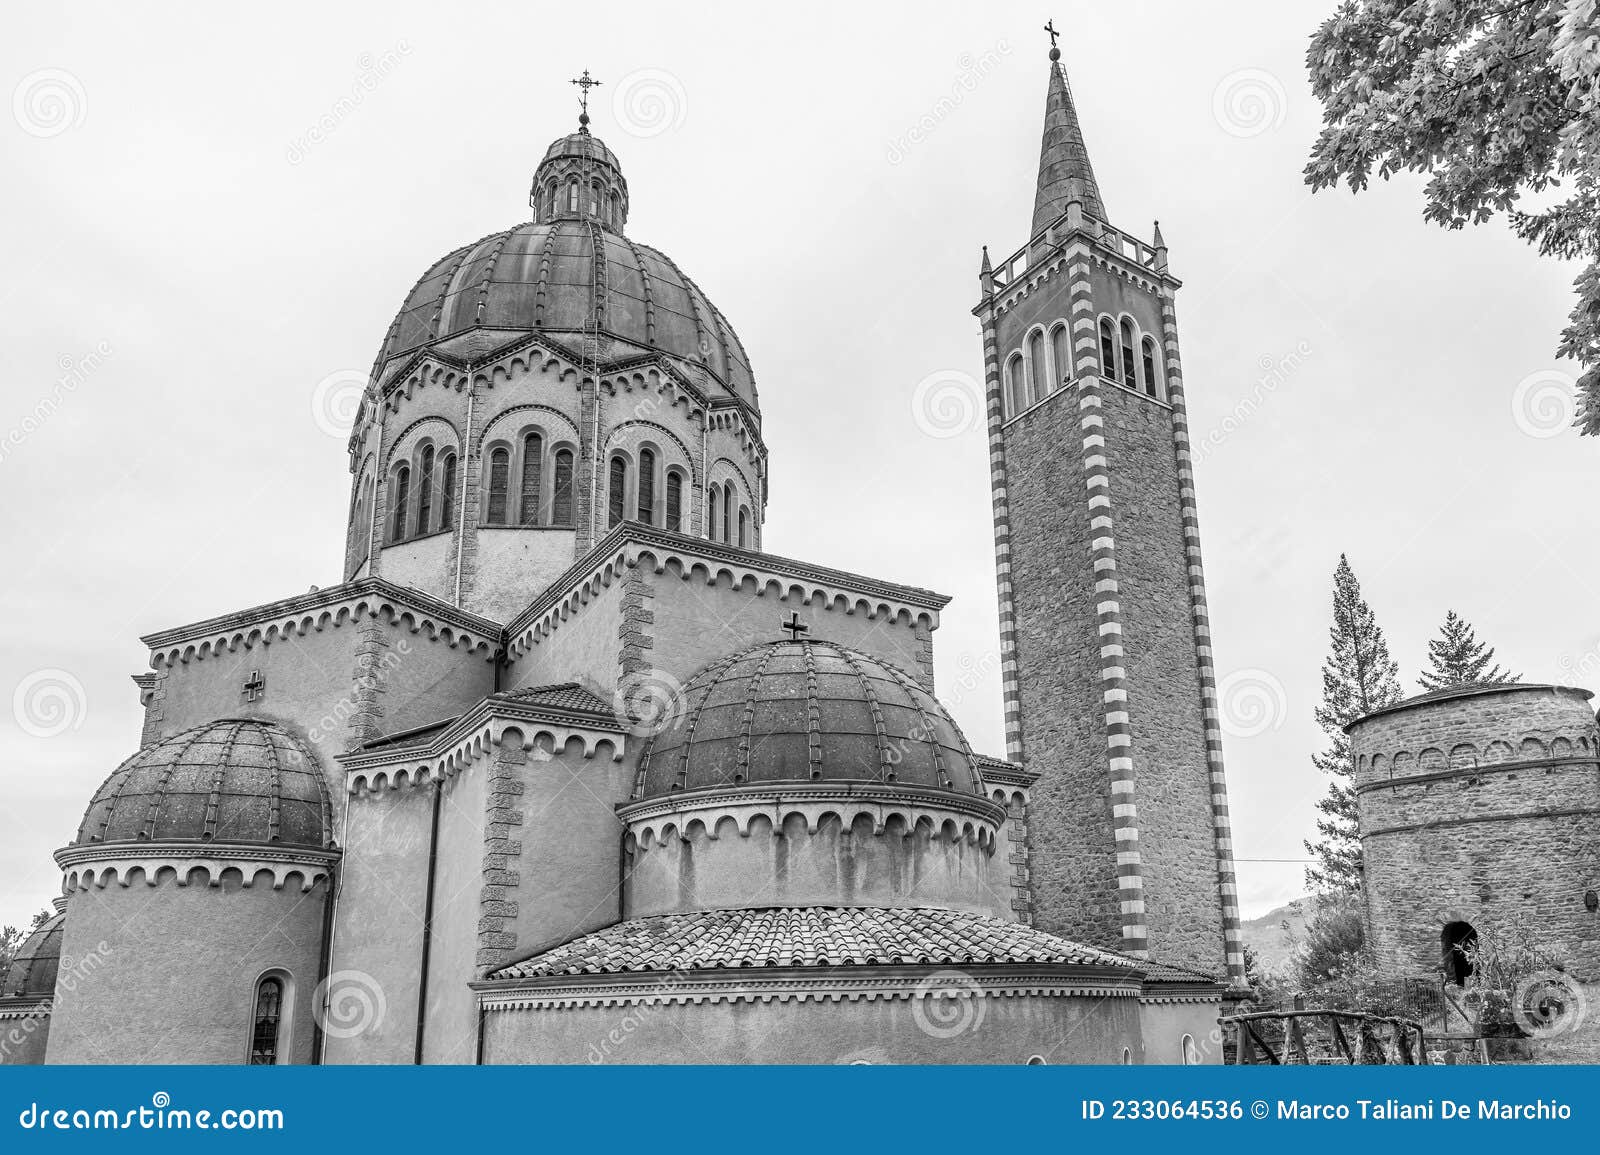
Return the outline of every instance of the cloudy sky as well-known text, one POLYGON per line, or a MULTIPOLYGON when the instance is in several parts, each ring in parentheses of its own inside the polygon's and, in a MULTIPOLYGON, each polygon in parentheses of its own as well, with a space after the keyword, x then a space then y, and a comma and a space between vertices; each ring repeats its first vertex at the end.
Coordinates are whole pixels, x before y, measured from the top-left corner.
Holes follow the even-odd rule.
POLYGON ((573 77, 586 67, 599 78, 594 129, 620 154, 632 191, 631 234, 672 254, 738 327, 759 379, 774 481, 765 543, 775 551, 953 594, 936 645, 944 685, 975 669, 981 685, 946 697, 977 747, 1002 750, 985 439, 974 425, 917 408, 930 376, 956 389, 982 372, 974 305, 980 245, 1008 252, 1026 239, 1047 74, 1043 20, 1055 17, 1110 217, 1136 234, 1160 218, 1176 273, 1192 427, 1206 446, 1197 473, 1218 663, 1231 724, 1227 757, 1246 914, 1300 894, 1303 848, 1324 783, 1310 765, 1333 564, 1348 551, 1410 683, 1446 608, 1461 612, 1528 678, 1600 685, 1592 443, 1567 430, 1569 368, 1552 359, 1574 270, 1543 261, 1496 224, 1453 235, 1421 222, 1418 180, 1402 179, 1363 195, 1306 192, 1299 175, 1320 118, 1302 69, 1306 39, 1334 2, 913 5, 689 6, 617 2, 604 6, 279 5, 267 10, 87 3, 20 8, 9 15, 0 64, 13 115, 0 118, 0 533, 6 625, 0 658, 0 922, 21 922, 60 888, 49 853, 69 840, 90 792, 138 743, 139 635, 337 581, 349 477, 328 383, 364 374, 394 310, 423 267, 456 245, 524 219, 527 182, 548 141, 574 126, 573 77))

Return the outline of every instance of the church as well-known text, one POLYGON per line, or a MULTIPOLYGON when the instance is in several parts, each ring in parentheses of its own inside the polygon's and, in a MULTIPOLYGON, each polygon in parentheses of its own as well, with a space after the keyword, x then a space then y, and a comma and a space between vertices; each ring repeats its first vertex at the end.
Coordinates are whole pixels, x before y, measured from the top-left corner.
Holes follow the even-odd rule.
POLYGON ((1023 244, 1004 260, 976 259, 1008 749, 977 753, 938 698, 932 650, 946 596, 781 555, 764 540, 769 468, 754 362, 725 314, 674 259, 629 234, 630 187, 620 158, 580 119, 536 164, 526 220, 462 245, 421 272, 384 335, 348 443, 350 485, 342 580, 311 592, 147 635, 149 669, 135 677, 144 717, 138 749, 107 776, 57 853, 62 895, 0 981, 0 1060, 12 1063, 1219 1063, 1218 1015, 1244 982, 1227 804, 1169 255, 1158 229, 1146 240, 1111 224, 1052 33, 1034 211, 1023 244))

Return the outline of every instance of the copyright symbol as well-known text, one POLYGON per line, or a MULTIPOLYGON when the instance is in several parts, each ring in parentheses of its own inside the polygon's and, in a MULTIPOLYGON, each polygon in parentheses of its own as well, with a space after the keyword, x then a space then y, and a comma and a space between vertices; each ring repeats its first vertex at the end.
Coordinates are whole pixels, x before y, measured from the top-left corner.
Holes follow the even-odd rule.
POLYGON ((1251 1113, 1254 1118, 1259 1120, 1264 1119, 1268 1116, 1269 1110, 1268 1104, 1264 1101, 1258 1100, 1252 1103, 1251 1109, 1251 1113))

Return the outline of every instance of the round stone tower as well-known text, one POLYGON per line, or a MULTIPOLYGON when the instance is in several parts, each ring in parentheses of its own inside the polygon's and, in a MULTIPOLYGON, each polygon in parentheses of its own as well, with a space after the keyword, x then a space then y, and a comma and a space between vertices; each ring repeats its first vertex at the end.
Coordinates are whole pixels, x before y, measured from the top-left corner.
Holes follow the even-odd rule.
POLYGON ((1571 972, 1584 981, 1600 977, 1600 829, 1600 736, 1586 690, 1550 685, 1478 685, 1425 694, 1364 716, 1346 727, 1352 741, 1367 903, 1368 938, 1384 971, 1400 977, 1439 974, 1461 983, 1470 965, 1461 949, 1484 928, 1516 919, 1537 929, 1541 943, 1564 957, 1571 972))
POLYGON ((331 803, 323 772, 312 750, 280 725, 256 720, 223 718, 145 746, 113 772, 93 796, 73 843, 57 852, 67 898, 61 952, 82 974, 70 996, 59 999, 52 1016, 47 1056, 50 1063, 308 1063, 314 1055, 313 999, 319 984, 330 880, 339 852, 333 843, 331 803))

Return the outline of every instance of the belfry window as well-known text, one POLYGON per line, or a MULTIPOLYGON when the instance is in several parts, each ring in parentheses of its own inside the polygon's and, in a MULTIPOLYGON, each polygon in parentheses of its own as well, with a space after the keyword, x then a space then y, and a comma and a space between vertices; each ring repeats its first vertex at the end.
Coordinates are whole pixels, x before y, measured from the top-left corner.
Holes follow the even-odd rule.
POLYGON ((279 1063, 279 1047, 284 1001, 284 984, 280 977, 269 975, 261 979, 256 989, 249 1063, 253 1065, 273 1065, 279 1063))
POLYGON ((397 469, 394 475, 392 498, 393 504, 391 523, 391 542, 399 542, 405 540, 406 532, 411 473, 409 465, 402 464, 397 469))
POLYGON ((1069 372, 1071 363, 1069 350, 1068 331, 1066 324, 1059 324, 1051 331, 1051 349, 1053 357, 1054 371, 1049 390, 1053 392, 1062 386, 1069 372))
POLYGON ((543 437, 537 432, 528 432, 523 439, 523 451, 519 515, 520 525, 533 526, 539 523, 543 460, 543 437))
POLYGON ((721 499, 721 488, 714 485, 709 490, 708 538, 713 541, 720 541, 721 517, 720 511, 721 499))
POLYGON ((1042 331, 1034 331, 1029 342, 1029 353, 1031 365, 1031 388, 1028 395, 1028 404, 1032 404, 1048 395, 1052 390, 1050 373, 1047 364, 1045 340, 1042 331))
POLYGON ((1015 416, 1025 408, 1022 395, 1023 391, 1024 364, 1021 353, 1014 353, 1008 360, 1005 383, 1006 391, 1005 405, 1008 416, 1015 416))
POLYGON ((574 524, 573 503, 573 454, 570 449, 562 448, 554 454, 554 468, 552 510, 552 523, 559 526, 569 527, 574 524))
POLYGON ((1101 372, 1103 378, 1113 381, 1117 380, 1116 361, 1116 343, 1111 321, 1103 318, 1099 324, 1101 372))
POLYGON ((675 471, 669 471, 666 478, 665 511, 665 527, 675 532, 683 532, 682 513, 683 475, 675 471))
POLYGON ((611 459, 609 470, 608 499, 608 526, 615 526, 625 518, 626 506, 626 479, 627 469, 625 460, 619 455, 611 459))
POLYGON ((599 218, 600 189, 599 181, 595 181, 590 184, 589 216, 599 218))
POLYGON ((655 498, 655 479, 656 457, 655 452, 647 448, 640 451, 639 458, 639 474, 637 507, 639 520, 647 524, 655 524, 654 506, 655 498))
POLYGON ((442 458, 440 467, 441 477, 440 502, 440 530, 452 529, 455 522, 456 496, 456 470, 457 458, 455 453, 447 452, 442 458))
POLYGON ((730 481, 724 483, 723 502, 723 523, 721 540, 725 543, 730 543, 734 541, 734 535, 736 512, 736 493, 734 484, 730 481))
POLYGON ((577 212, 579 208, 579 182, 575 176, 569 183, 569 190, 567 211, 572 212, 577 212))
POLYGON ((1152 337, 1146 336, 1142 343, 1142 362, 1145 390, 1150 397, 1159 397, 1160 394, 1156 372, 1155 345, 1152 337))
POLYGON ((740 548, 749 548, 749 511, 747 507, 741 505, 738 512, 738 538, 737 543, 740 548))
POLYGON ((1132 323, 1125 318, 1120 322, 1122 379, 1123 383, 1131 387, 1137 387, 1137 371, 1134 356, 1134 333, 1132 323))
POLYGON ((504 446, 497 446, 491 451, 488 484, 488 498, 486 524, 501 526, 508 524, 508 490, 510 466, 510 450, 504 446))
POLYGON ((418 497, 418 510, 416 531, 418 535, 424 535, 430 532, 433 504, 435 453, 433 446, 424 446, 420 457, 418 497))

